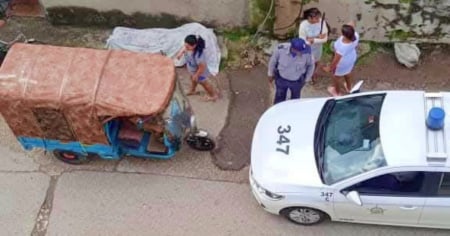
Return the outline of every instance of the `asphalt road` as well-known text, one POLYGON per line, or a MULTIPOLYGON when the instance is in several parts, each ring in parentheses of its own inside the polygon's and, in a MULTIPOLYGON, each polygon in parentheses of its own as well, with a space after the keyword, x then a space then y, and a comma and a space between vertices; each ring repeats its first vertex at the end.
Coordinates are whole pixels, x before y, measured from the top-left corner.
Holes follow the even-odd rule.
POLYGON ((240 70, 228 72, 232 97, 228 114, 227 122, 218 139, 219 143, 218 149, 214 153, 215 164, 222 169, 229 170, 239 170, 246 166, 250 163, 250 149, 253 132, 258 120, 263 113, 270 105, 269 96, 270 93, 265 68, 260 66, 251 70, 240 70))

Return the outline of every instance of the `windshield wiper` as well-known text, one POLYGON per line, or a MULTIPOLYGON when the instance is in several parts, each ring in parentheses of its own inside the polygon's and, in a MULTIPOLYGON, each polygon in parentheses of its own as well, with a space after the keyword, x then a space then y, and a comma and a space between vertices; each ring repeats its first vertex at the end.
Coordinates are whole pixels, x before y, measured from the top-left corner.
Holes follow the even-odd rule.
POLYGON ((324 162, 324 158, 325 140, 326 126, 328 122, 329 115, 330 115, 336 103, 334 99, 330 99, 325 103, 319 116, 318 119, 315 132, 314 147, 317 167, 319 173, 322 180, 322 182, 324 182, 323 173, 324 162))

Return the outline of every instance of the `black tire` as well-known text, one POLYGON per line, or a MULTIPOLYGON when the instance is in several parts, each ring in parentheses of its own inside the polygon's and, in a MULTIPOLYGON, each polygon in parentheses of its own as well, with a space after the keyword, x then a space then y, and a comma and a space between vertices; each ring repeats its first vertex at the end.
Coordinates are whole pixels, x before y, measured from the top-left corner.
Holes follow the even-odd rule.
POLYGON ((54 150, 53 153, 54 156, 59 160, 68 164, 77 165, 79 165, 87 163, 90 161, 90 157, 88 156, 84 156, 78 153, 67 151, 62 151, 54 150))
POLYGON ((0 64, 1 66, 3 62, 5 57, 6 57, 7 52, 2 50, 1 48, 0 51, 0 64))
POLYGON ((187 144, 192 148, 199 151, 210 151, 214 149, 215 147, 215 143, 211 138, 207 137, 202 137, 196 136, 193 134, 189 134, 187 138, 186 139, 187 144))
POLYGON ((287 208, 281 211, 280 214, 287 218, 290 221, 294 223, 302 225, 307 226, 318 224, 325 220, 328 216, 328 215, 321 211, 316 209, 305 207, 294 207, 290 208, 287 208))

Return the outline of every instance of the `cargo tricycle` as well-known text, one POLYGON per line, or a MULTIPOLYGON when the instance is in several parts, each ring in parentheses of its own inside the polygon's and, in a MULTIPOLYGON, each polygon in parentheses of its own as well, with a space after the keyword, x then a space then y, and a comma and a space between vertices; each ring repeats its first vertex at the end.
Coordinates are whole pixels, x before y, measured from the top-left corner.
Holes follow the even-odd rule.
POLYGON ((96 156, 105 159, 119 159, 124 156, 147 158, 169 159, 175 155, 185 140, 189 146, 199 150, 211 150, 216 146, 206 131, 197 129, 196 122, 191 106, 180 88, 173 62, 170 58, 157 54, 140 53, 118 50, 104 50, 17 43, 10 48, 0 69, 0 112, 22 146, 27 150, 39 148, 52 152, 56 158, 71 164, 81 164, 96 156))

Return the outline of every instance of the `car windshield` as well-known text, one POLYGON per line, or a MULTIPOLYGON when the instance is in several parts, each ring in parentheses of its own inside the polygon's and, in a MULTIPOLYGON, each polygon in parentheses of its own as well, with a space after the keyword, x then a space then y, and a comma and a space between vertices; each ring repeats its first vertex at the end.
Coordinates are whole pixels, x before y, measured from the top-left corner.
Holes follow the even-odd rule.
POLYGON ((382 150, 379 134, 379 122, 380 112, 385 94, 379 94, 377 95, 368 95, 337 100, 331 99, 325 105, 320 115, 317 125, 315 135, 315 151, 318 168, 324 183, 329 185, 364 172, 387 165, 382 150))

